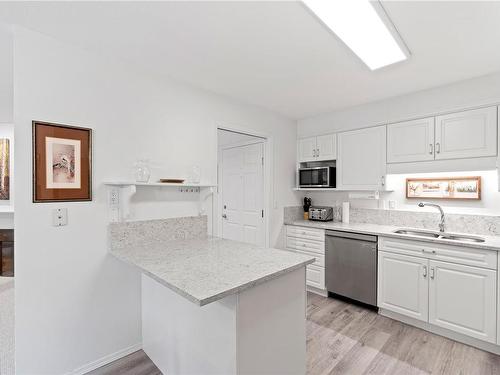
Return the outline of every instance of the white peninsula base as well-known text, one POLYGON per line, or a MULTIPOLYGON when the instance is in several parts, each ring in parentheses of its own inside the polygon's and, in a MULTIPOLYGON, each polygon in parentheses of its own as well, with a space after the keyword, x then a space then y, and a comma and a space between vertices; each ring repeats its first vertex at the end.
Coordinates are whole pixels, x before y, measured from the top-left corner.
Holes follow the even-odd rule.
POLYGON ((238 293, 200 307, 146 275, 142 274, 142 324, 143 348, 146 353, 164 374, 299 374, 304 375, 306 371, 306 307, 305 266, 238 293))

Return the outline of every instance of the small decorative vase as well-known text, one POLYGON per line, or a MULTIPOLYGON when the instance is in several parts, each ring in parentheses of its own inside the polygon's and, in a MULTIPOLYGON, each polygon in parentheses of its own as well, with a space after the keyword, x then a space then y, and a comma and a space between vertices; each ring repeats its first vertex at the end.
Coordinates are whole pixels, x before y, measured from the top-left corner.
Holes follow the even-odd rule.
POLYGON ((150 177, 151 175, 151 171, 149 165, 149 160, 145 159, 140 159, 134 164, 135 168, 136 168, 135 173, 136 182, 146 183, 149 182, 150 177))
POLYGON ((199 184, 201 179, 201 169, 200 167, 195 165, 191 167, 188 177, 188 182, 191 183, 195 184, 199 184))

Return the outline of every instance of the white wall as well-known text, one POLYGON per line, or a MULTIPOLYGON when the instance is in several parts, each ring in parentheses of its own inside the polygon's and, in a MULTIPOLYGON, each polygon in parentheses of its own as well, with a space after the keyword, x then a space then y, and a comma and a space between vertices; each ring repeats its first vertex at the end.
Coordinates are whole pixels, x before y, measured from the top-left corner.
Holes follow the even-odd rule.
POLYGON ((358 128, 367 127, 410 119, 429 116, 439 113, 460 110, 464 108, 486 105, 494 103, 500 103, 500 73, 489 75, 419 92, 370 103, 304 119, 298 121, 298 136, 302 137, 358 128))
MULTIPOLYGON (((378 125, 468 108, 485 105, 500 103, 500 73, 489 75, 445 86, 354 107, 305 119, 298 121, 298 131, 299 137, 303 137, 378 125)), ((465 202, 441 200, 436 201, 446 207, 448 212, 464 212, 480 214, 500 214, 500 192, 498 194, 496 170, 479 172, 475 171, 458 172, 446 171, 442 173, 408 174, 387 175, 388 188, 395 192, 383 195, 383 200, 395 200, 397 209, 406 209, 415 210, 419 209, 414 201, 405 199, 404 181, 406 177, 421 176, 454 176, 481 175, 483 183, 483 200, 465 202)), ((306 194, 312 196, 314 204, 334 204, 348 199, 347 193, 336 193, 327 192, 321 193, 306 194)), ((378 208, 378 203, 373 201, 359 200, 351 200, 352 207, 378 208)), ((462 163, 457 163, 452 167, 462 170, 474 165, 484 167, 486 163, 481 163, 479 158, 462 163)), ((416 170, 421 163, 410 163, 407 170, 416 170)), ((441 168, 444 164, 449 168, 452 163, 442 163, 441 168)), ((430 169, 428 163, 422 169, 430 169)))
MULTIPOLYGON (((232 102, 222 97, 173 82, 165 82, 135 71, 126 65, 67 45, 29 31, 16 28, 14 47, 14 113, 16 144, 16 238, 16 358, 18 374, 57 374, 66 373, 135 344, 140 341, 140 278, 136 272, 106 254, 106 192, 102 184, 103 180, 132 178, 132 164, 137 158, 148 157, 154 162, 153 177, 180 175, 192 164, 202 168, 202 182, 214 183, 216 179, 217 125, 246 128, 270 135, 274 141, 274 209, 272 213, 272 243, 276 243, 282 226, 283 206, 299 203, 291 189, 294 183, 296 127, 294 122, 264 110, 232 102), (31 204, 31 123, 33 119, 90 127, 94 130, 94 201, 85 203, 31 204), (50 221, 51 208, 68 207, 69 226, 53 228, 50 221)), ((167 217, 197 213, 195 201, 177 202, 166 190, 141 191, 134 198, 135 219, 149 216, 167 217)))

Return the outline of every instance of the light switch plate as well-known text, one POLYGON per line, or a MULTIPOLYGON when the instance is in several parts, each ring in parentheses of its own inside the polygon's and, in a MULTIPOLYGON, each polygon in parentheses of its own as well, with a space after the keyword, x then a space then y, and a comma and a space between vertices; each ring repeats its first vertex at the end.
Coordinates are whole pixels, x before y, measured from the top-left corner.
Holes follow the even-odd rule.
POLYGON ((68 222, 67 208, 59 208, 57 209, 53 209, 52 214, 52 220, 53 226, 59 227, 60 226, 66 226, 68 222))

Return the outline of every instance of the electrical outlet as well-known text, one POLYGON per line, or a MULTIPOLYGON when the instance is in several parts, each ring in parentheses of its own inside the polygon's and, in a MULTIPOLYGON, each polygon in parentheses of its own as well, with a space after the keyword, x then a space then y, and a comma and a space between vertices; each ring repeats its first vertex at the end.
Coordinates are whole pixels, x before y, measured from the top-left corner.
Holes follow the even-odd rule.
POLYGON ((53 226, 59 227, 60 226, 66 226, 68 222, 67 212, 67 208, 60 208, 58 209, 53 209, 52 212, 52 220, 53 226))
POLYGON ((182 187, 178 189, 182 193, 198 193, 200 192, 200 188, 198 187, 182 187))
POLYGON ((119 188, 118 188, 114 187, 116 188, 111 188, 109 191, 109 195, 108 197, 110 206, 118 206, 119 204, 119 188))

